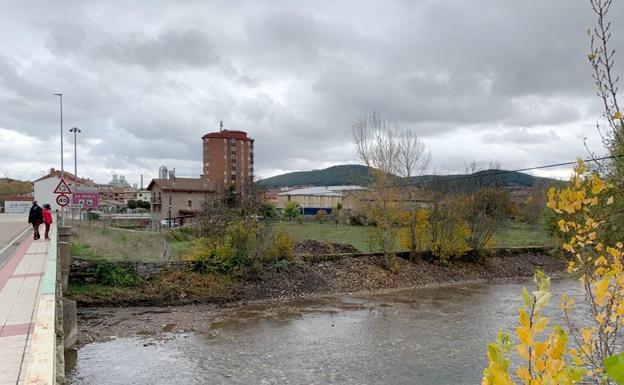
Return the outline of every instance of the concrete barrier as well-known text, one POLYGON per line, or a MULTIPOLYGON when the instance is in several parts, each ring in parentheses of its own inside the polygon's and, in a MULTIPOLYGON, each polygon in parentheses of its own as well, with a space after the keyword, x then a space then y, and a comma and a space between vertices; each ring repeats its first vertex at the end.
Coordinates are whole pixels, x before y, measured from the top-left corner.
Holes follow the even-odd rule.
POLYGON ((54 224, 51 229, 51 244, 45 262, 45 271, 41 287, 41 293, 39 299, 29 358, 25 380, 25 384, 32 385, 56 384, 56 297, 57 275, 57 228, 54 224))
POLYGON ((63 353, 65 349, 71 348, 77 339, 76 312, 76 305, 74 301, 63 300, 63 291, 66 287, 69 271, 69 228, 65 227, 58 228, 54 223, 51 229, 51 243, 46 257, 44 274, 41 286, 29 358, 24 385, 48 385, 61 384, 65 382, 64 360, 63 353), (60 245, 59 238, 62 238, 64 245, 60 245))

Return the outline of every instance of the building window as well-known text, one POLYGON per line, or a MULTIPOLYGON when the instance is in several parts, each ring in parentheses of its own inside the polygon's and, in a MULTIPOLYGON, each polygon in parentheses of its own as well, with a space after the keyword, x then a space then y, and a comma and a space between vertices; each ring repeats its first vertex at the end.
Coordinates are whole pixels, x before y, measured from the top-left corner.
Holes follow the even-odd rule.
POLYGON ((232 170, 231 173, 232 176, 235 176, 236 174, 236 170, 232 170))
POLYGON ((192 208, 192 201, 190 200, 187 201, 188 208, 192 208))

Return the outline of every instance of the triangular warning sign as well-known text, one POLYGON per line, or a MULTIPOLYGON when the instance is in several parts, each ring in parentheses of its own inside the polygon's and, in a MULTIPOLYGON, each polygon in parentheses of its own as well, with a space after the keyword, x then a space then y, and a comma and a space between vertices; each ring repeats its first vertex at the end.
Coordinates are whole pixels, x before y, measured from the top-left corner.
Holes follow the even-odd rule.
POLYGON ((72 192, 71 191, 65 180, 61 179, 54 191, 55 194, 69 194, 72 192))

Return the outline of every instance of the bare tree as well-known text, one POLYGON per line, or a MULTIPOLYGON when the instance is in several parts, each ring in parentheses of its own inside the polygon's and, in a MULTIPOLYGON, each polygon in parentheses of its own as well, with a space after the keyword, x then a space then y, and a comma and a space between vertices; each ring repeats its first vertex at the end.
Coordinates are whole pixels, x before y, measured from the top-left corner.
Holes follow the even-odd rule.
POLYGON ((430 152, 426 150, 426 146, 413 130, 403 130, 399 135, 398 140, 399 140, 397 153, 397 174, 412 184, 412 177, 419 176, 429 167, 431 160, 431 156, 430 152))
POLYGON ((430 161, 430 156, 420 138, 412 131, 406 130, 402 132, 392 128, 390 124, 382 119, 379 111, 375 111, 370 116, 356 119, 353 124, 353 140, 358 155, 364 164, 370 168, 373 178, 369 212, 379 234, 375 238, 380 248, 384 253, 386 267, 391 268, 395 266, 395 256, 392 252, 395 245, 395 235, 393 226, 397 222, 396 213, 396 199, 399 188, 411 184, 413 176, 420 174, 428 165, 430 161))
POLYGON ((591 6, 597 20, 596 26, 587 32, 591 37, 591 50, 588 57, 593 69, 593 76, 597 89, 597 95, 601 98, 604 110, 603 114, 610 126, 605 134, 598 123, 597 127, 605 145, 612 155, 617 157, 611 163, 611 172, 620 177, 624 175, 624 159, 620 158, 624 155, 624 116, 618 98, 618 89, 619 76, 614 72, 615 62, 615 51, 608 46, 612 37, 611 28, 611 22, 606 18, 614 0, 589 0, 591 6))
POLYGON ((387 268, 392 268, 395 264, 395 257, 392 253, 394 245, 394 239, 392 226, 393 218, 391 207, 392 203, 392 185, 396 179, 395 175, 397 170, 399 152, 396 131, 385 121, 381 117, 379 111, 375 111, 368 117, 362 117, 355 120, 353 124, 353 140, 358 155, 364 164, 369 167, 373 177, 373 184, 369 201, 371 205, 369 212, 374 218, 375 227, 380 233, 375 237, 379 247, 384 254, 384 260, 387 268))

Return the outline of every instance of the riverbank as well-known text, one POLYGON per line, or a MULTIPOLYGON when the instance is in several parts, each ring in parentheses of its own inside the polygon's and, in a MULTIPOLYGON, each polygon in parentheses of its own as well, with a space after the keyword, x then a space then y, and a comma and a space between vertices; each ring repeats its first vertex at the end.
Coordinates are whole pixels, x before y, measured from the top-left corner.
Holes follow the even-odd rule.
POLYGON ((538 253, 528 250, 501 251, 487 258, 483 264, 455 260, 451 265, 434 264, 420 259, 413 261, 399 258, 399 271, 394 274, 383 267, 383 257, 379 255, 363 255, 337 258, 319 262, 303 262, 261 271, 254 278, 238 279, 212 274, 164 270, 152 279, 129 287, 113 287, 95 283, 72 284, 69 296, 79 302, 79 320, 80 344, 106 340, 114 336, 159 336, 167 332, 205 332, 214 323, 243 308, 252 312, 259 309, 279 318, 281 313, 289 313, 288 301, 303 301, 331 296, 386 293, 400 290, 519 279, 530 276, 539 268, 554 277, 563 276, 567 265, 565 261, 542 252, 538 253))
MULTIPOLYGON (((274 265, 248 272, 242 277, 200 273, 192 271, 192 265, 177 264, 155 265, 92 264, 89 268, 97 278, 90 278, 84 267, 72 274, 69 297, 77 301, 80 307, 99 306, 168 306, 201 303, 225 304, 240 301, 277 298, 305 297, 310 295, 354 292, 366 290, 397 289, 458 282, 530 276, 539 268, 552 275, 560 274, 566 269, 566 262, 539 249, 503 249, 487 257, 483 263, 457 261, 444 265, 428 262, 422 259, 410 260, 398 257, 398 272, 394 273, 384 268, 382 255, 356 255, 327 258, 311 257, 286 264, 274 265), (136 276, 136 270, 147 271, 147 279, 136 276)), ((80 266, 75 260, 72 268, 80 266)))

